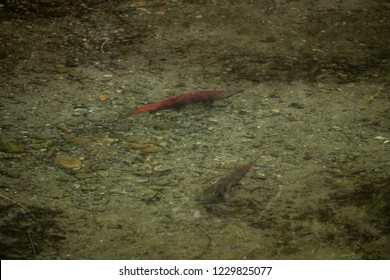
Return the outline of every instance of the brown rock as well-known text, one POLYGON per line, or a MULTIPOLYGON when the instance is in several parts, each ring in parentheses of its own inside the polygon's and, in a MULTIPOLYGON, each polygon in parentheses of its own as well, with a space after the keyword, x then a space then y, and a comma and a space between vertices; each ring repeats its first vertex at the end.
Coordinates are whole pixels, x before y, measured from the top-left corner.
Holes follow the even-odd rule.
POLYGON ((63 167, 70 169, 77 169, 81 168, 82 162, 82 161, 75 157, 67 155, 61 155, 56 158, 55 162, 63 167))

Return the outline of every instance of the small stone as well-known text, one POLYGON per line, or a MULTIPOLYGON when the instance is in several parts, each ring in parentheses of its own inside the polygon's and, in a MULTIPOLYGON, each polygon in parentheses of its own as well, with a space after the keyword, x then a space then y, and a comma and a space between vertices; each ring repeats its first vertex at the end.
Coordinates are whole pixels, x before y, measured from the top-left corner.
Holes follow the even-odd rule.
POLYGON ((86 104, 90 103, 90 100, 87 98, 82 98, 84 97, 77 99, 75 103, 76 106, 88 105, 86 104))
POLYGON ((74 78, 79 77, 81 72, 76 70, 73 70, 69 72, 69 76, 74 78))
POLYGON ((154 181, 154 184, 158 186, 166 186, 171 184, 170 180, 166 179, 167 178, 164 178, 154 181))
POLYGON ((141 150, 142 153, 155 153, 159 152, 159 149, 154 146, 151 145, 151 146, 146 147, 141 150))
POLYGON ((43 146, 39 144, 31 144, 31 148, 34 150, 39 150, 43 149, 43 146))
POLYGON ((71 180, 71 176, 67 174, 62 174, 64 175, 60 175, 56 177, 57 182, 58 181, 67 182, 71 180))
POLYGON ((100 225, 102 223, 103 219, 99 216, 93 216, 92 220, 94 224, 95 223, 96 225, 100 225))
POLYGON ((146 5, 146 1, 137 1, 131 4, 132 7, 136 7, 140 8, 141 7, 145 7, 146 5))
POLYGON ((302 103, 294 102, 293 102, 288 106, 290 107, 298 109, 304 109, 305 107, 302 103))
POLYGON ((93 80, 87 77, 83 77, 79 79, 79 81, 81 84, 89 86, 91 83, 92 85, 93 80))
POLYGON ((61 155, 56 158, 55 162, 63 167, 70 169, 77 169, 81 168, 82 162, 82 161, 75 157, 66 155, 61 155))
POLYGON ((267 179, 267 175, 265 173, 259 172, 254 175, 256 179, 260 179, 263 180, 267 179))
POLYGON ((96 138, 93 140, 97 143, 105 143, 110 144, 116 141, 114 138, 107 137, 103 137, 101 138, 96 138))
POLYGON ((68 73, 70 70, 68 68, 64 67, 65 68, 56 68, 57 73, 62 74, 68 73))
POLYGON ((47 140, 52 138, 54 136, 48 133, 40 133, 36 135, 35 138, 37 140, 47 140))
POLYGON ((11 142, 5 142, 7 143, 3 143, 2 145, 7 152, 12 153, 20 153, 24 152, 24 148, 21 146, 11 142))
POLYGON ((102 94, 104 95, 101 95, 98 97, 101 102, 103 102, 107 101, 110 97, 110 96, 106 94, 102 94))
POLYGON ((87 79, 87 76, 83 71, 76 69, 71 71, 70 70, 69 75, 70 77, 80 81, 81 82, 83 82, 83 80, 87 79))
POLYGON ((89 137, 77 137, 79 138, 75 138, 71 140, 70 139, 70 144, 74 145, 75 146, 84 147, 88 145, 89 144, 91 144, 93 139, 89 137))
POLYGON ((263 155, 261 156, 260 157, 261 161, 264 162, 270 162, 276 160, 276 157, 275 157, 268 155, 263 155))
POLYGON ((122 145, 123 148, 128 149, 142 150, 143 149, 150 146, 150 144, 146 144, 134 143, 124 142, 122 145))
POLYGON ((172 170, 172 168, 168 166, 158 165, 154 167, 154 171, 160 172, 164 172, 172 170))
POLYGON ((94 186, 81 186, 80 189, 80 191, 85 192, 90 192, 95 191, 98 189, 94 186))
POLYGON ((197 219, 201 218, 201 214, 199 210, 195 210, 193 214, 193 216, 196 220, 197 219))

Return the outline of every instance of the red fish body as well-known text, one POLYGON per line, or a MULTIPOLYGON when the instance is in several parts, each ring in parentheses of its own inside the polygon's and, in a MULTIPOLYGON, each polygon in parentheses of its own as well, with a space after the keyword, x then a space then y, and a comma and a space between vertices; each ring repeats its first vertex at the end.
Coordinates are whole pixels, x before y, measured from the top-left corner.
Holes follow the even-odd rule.
POLYGON ((131 114, 135 114, 134 115, 148 112, 152 112, 167 109, 181 107, 190 104, 198 103, 202 102, 211 103, 216 100, 222 98, 224 91, 220 90, 208 90, 206 91, 197 91, 191 92, 181 95, 163 100, 159 102, 153 104, 136 110, 131 114))

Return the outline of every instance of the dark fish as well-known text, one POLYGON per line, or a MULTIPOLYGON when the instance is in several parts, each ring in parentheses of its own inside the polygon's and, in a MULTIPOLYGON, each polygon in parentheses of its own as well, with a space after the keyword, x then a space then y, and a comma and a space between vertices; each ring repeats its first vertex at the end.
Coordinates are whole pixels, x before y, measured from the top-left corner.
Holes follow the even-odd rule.
POLYGON ((229 192, 232 187, 238 184, 243 177, 248 173, 256 161, 257 159, 247 164, 242 166, 229 176, 221 178, 218 182, 205 189, 202 193, 197 199, 198 202, 203 203, 212 202, 216 202, 222 199, 227 192, 229 192))
POLYGON ((212 90, 208 90, 206 91, 198 91, 190 92, 174 97, 166 99, 145 107, 137 109, 138 110, 132 111, 134 115, 148 112, 152 112, 166 109, 182 107, 189 104, 201 103, 202 102, 207 103, 211 103, 214 101, 227 98, 242 91, 234 91, 212 90))

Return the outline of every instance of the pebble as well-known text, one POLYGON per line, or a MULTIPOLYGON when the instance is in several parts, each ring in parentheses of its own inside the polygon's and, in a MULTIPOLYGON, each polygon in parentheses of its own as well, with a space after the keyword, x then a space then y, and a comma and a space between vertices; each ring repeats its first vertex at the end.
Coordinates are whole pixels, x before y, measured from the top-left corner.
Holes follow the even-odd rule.
POLYGON ((69 71, 69 73, 68 73, 70 77, 80 81, 81 82, 83 82, 88 81, 88 77, 87 74, 80 70, 76 69, 76 70, 69 71))
POLYGON ((267 175, 265 173, 259 172, 255 174, 255 178, 258 179, 262 179, 263 180, 267 179, 267 175))
POLYGON ((201 218, 201 214, 199 210, 195 210, 193 214, 193 216, 196 220, 197 219, 201 218))
POLYGON ((146 1, 137 1, 133 3, 132 2, 131 6, 139 8, 141 7, 145 7, 146 5, 146 1))
POLYGON ((305 106, 301 103, 296 102, 292 102, 289 106, 290 107, 298 109, 305 109, 305 106))
POLYGON ((142 153, 158 153, 160 150, 156 147, 151 145, 151 146, 146 147, 141 150, 142 153))
POLYGON ((164 178, 154 181, 154 184, 158 186, 166 186, 171 184, 171 181, 170 180, 166 178, 164 178))
POLYGON ((30 147, 34 150, 39 150, 43 149, 43 146, 39 144, 31 144, 30 147))
POLYGON ((2 143, 2 146, 5 151, 11 153, 20 153, 24 152, 24 148, 21 146, 12 142, 4 142, 6 143, 2 143))
POLYGON ((122 144, 122 147, 126 149, 130 149, 141 150, 150 146, 150 144, 138 143, 132 143, 126 142, 122 144))
POLYGON ((93 216, 92 220, 94 224, 95 223, 96 225, 100 225, 102 223, 103 219, 99 216, 93 216))
POLYGON ((91 102, 90 101, 89 99, 85 97, 80 97, 82 98, 77 99, 75 103, 76 107, 75 105, 75 108, 84 108, 86 107, 82 105, 86 105, 91 102))
POLYGON ((61 74, 66 73, 70 71, 66 66, 65 64, 59 63, 60 64, 56 64, 55 67, 56 71, 61 74))
POLYGON ((75 157, 67 155, 61 155, 56 158, 55 162, 63 167, 70 169, 77 169, 81 168, 82 162, 81 160, 75 157))
POLYGON ((92 192, 97 190, 98 189, 94 186, 81 186, 80 189, 80 191, 85 192, 92 192))
POLYGON ((57 182, 58 181, 67 182, 71 180, 71 176, 67 174, 63 174, 56 177, 57 182))
POLYGON ((75 146, 83 147, 87 146, 87 145, 92 143, 93 139, 90 137, 78 137, 76 138, 75 138, 71 140, 70 139, 70 144, 74 145, 75 146))
POLYGON ((260 156, 261 161, 264 162, 270 162, 276 160, 277 158, 270 155, 264 155, 260 156))
POLYGON ((104 95, 101 95, 98 97, 101 102, 103 102, 107 101, 110 97, 110 96, 106 94, 102 94, 104 95))
POLYGON ((160 165, 158 165, 154 167, 154 171, 160 172, 164 172, 172 170, 172 168, 168 166, 160 165))

